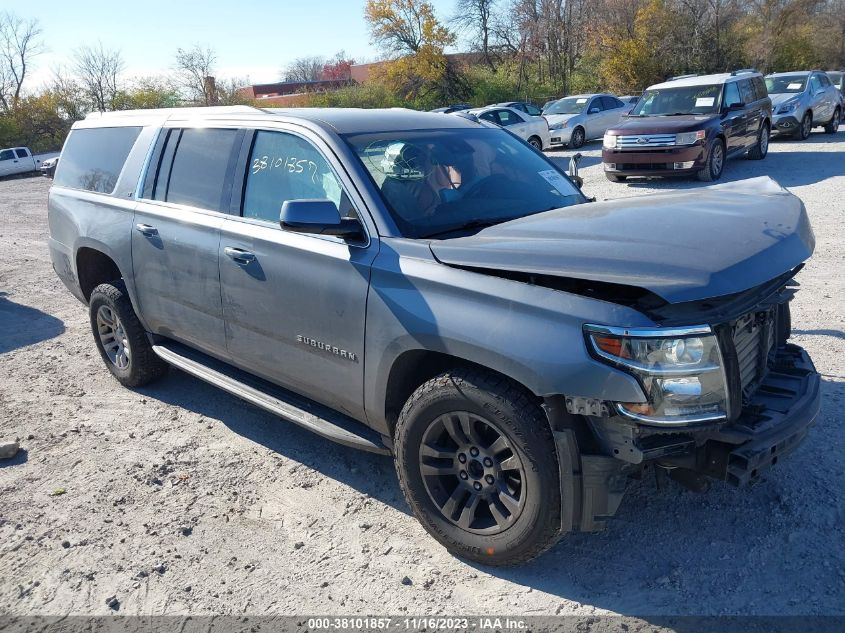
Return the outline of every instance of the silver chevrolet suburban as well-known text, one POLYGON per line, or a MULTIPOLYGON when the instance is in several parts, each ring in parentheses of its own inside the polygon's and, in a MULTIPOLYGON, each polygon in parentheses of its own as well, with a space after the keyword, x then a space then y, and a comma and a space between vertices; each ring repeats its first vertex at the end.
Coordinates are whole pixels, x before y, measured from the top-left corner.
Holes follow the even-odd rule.
POLYGON ((814 238, 802 201, 768 179, 594 203, 550 159, 506 131, 475 120, 402 110, 267 109, 229 107, 96 114, 76 123, 67 139, 49 196, 50 251, 55 271, 75 296, 88 305, 94 340, 106 366, 121 384, 133 388, 161 378, 169 364, 336 442, 394 457, 400 485, 412 510, 432 536, 458 556, 489 564, 516 564, 535 557, 568 531, 598 531, 616 511, 629 480, 656 466, 691 488, 704 489, 710 478, 741 486, 758 477, 800 443, 819 412, 819 377, 805 351, 789 342, 793 278, 814 249, 814 238))

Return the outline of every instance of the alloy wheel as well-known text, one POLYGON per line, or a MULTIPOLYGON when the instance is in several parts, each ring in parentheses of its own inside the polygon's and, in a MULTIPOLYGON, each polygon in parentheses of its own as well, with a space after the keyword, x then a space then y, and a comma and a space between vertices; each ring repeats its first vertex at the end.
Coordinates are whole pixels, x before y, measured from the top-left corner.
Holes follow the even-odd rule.
POLYGON ((711 158, 711 174, 714 179, 717 179, 721 174, 724 162, 724 151, 721 143, 717 142, 713 148, 711 158))
POLYGON ((488 420, 469 412, 451 412, 438 417, 430 424, 423 437, 419 452, 419 466, 425 488, 433 502, 448 521, 469 532, 488 535, 500 533, 513 525, 522 512, 526 502, 525 469, 521 458, 506 435, 488 420))
POLYGON ((116 312, 106 305, 101 305, 96 314, 97 330, 101 344, 110 362, 123 371, 128 368, 131 362, 130 350, 127 336, 123 326, 116 312))
POLYGON ((802 120, 801 126, 801 135, 804 139, 808 138, 811 132, 812 128, 812 119, 810 115, 806 114, 802 120))
POLYGON ((761 157, 765 156, 768 150, 770 133, 768 127, 764 125, 761 130, 760 135, 760 140, 759 144, 761 157))
POLYGON ((576 128, 573 133, 572 140, 572 146, 575 148, 579 148, 583 145, 584 141, 584 131, 580 128, 576 128))

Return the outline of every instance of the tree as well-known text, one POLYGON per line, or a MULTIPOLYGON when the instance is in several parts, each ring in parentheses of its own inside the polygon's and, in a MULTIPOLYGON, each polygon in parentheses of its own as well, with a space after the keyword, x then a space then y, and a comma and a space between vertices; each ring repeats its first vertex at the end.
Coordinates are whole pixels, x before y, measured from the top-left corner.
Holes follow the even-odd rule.
POLYGON ((194 102, 206 106, 215 105, 218 99, 214 75, 214 71, 217 59, 214 49, 197 44, 189 49, 177 48, 174 67, 177 84, 186 92, 188 98, 194 102))
POLYGON ((355 64, 355 60, 351 58, 347 58, 345 51, 341 50, 333 57, 324 64, 320 77, 323 80, 336 81, 351 80, 351 66, 355 64))
POLYGON ((115 109, 116 99, 119 89, 119 77, 124 68, 124 63, 120 52, 116 50, 106 50, 100 42, 96 47, 81 47, 74 52, 74 68, 79 82, 93 109, 101 112, 115 109))
POLYGON ((0 15, 0 107, 6 113, 17 104, 33 58, 43 52, 42 33, 37 19, 24 20, 9 12, 3 11, 0 15))
POLYGON ((491 70, 496 70, 491 49, 491 40, 495 33, 494 28, 495 8, 496 0, 456 0, 455 14, 451 21, 458 29, 469 34, 471 38, 471 46, 481 52, 485 63, 489 66, 491 70))
POLYGON ((284 74, 284 80, 294 82, 307 82, 320 80, 326 61, 323 57, 314 56, 308 57, 301 57, 294 60, 286 67, 284 74))
POLYGON ((118 93, 115 100, 115 110, 163 108, 170 108, 179 106, 181 99, 177 88, 169 78, 159 76, 138 77, 130 82, 126 88, 118 93))
POLYGON ((429 2, 422 0, 368 0, 365 9, 365 18, 369 25, 372 40, 386 52, 395 55, 416 54, 424 46, 444 48, 455 43, 455 36, 436 19, 433 7, 429 2))

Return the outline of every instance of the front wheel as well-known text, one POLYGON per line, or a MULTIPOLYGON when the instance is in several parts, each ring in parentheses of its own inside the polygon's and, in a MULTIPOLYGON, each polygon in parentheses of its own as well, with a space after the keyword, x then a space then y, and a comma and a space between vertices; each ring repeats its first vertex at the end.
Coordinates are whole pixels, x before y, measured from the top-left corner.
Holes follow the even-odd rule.
POLYGON ((120 383, 129 387, 139 387, 156 380, 167 372, 168 365, 154 353, 144 330, 132 306, 123 281, 117 281, 96 286, 90 295, 89 305, 90 321, 98 351, 109 370, 120 383))
POLYGON ((806 140, 810 135, 812 128, 812 114, 809 112, 807 112, 802 119, 799 129, 798 135, 800 140, 806 140))
POLYGON ((697 174, 698 179, 704 181, 712 181, 717 180, 721 177, 724 166, 725 154, 725 147, 723 142, 719 138, 713 142, 708 155, 707 163, 704 169, 700 170, 697 174))
POLYGON ((536 149, 542 151, 543 147, 542 145, 542 141, 537 137, 536 136, 532 136, 532 137, 528 139, 528 144, 535 148, 536 149))
POLYGON ((395 438, 396 465, 400 486, 415 515, 429 533, 455 555, 488 565, 514 565, 530 560, 552 546, 560 535, 561 494, 554 440, 549 424, 535 399, 521 387, 503 377, 479 370, 457 369, 433 378, 417 389, 405 405, 400 415, 395 438))
POLYGON ((585 130, 581 127, 577 127, 573 130, 569 145, 572 148, 576 149, 582 147, 585 141, 585 130))
POLYGON ((841 117, 839 108, 836 108, 833 116, 830 122, 824 126, 824 129, 827 134, 832 134, 837 133, 840 122, 841 117))

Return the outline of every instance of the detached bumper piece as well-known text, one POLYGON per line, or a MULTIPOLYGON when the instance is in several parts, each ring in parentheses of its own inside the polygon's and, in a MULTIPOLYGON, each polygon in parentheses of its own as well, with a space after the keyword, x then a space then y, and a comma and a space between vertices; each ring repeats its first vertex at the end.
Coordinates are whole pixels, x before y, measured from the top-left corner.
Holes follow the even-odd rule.
POLYGON ((815 421, 820 408, 820 377, 808 355, 802 348, 790 344, 776 350, 768 373, 737 420, 724 426, 699 449, 697 470, 709 476, 724 480, 736 486, 743 486, 753 481, 799 445, 815 421))

